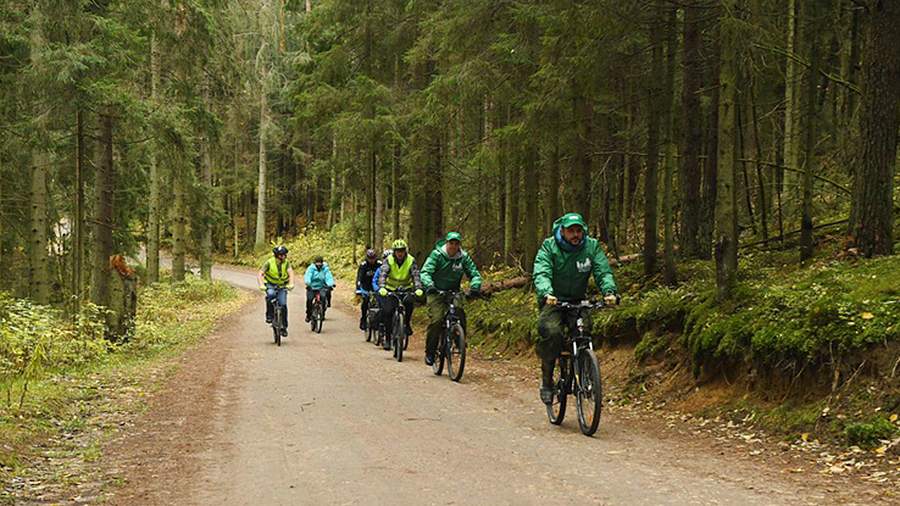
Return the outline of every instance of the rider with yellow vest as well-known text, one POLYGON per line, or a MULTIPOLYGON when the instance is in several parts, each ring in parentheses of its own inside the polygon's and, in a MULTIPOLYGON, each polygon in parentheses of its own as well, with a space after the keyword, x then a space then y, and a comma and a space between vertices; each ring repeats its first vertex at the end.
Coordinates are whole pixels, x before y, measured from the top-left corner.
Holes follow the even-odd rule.
MULTIPOLYGON (((393 297, 388 297, 388 292, 400 290, 409 290, 415 288, 415 296, 421 298, 423 294, 419 271, 416 261, 407 251, 407 243, 401 239, 393 241, 392 248, 393 252, 382 265, 378 281, 380 298, 382 322, 387 332, 388 337, 392 336, 393 314, 398 305, 398 300, 393 297)), ((412 332, 410 325, 415 301, 407 299, 404 304, 406 315, 406 334, 411 336, 412 332)), ((391 339, 385 339, 384 349, 389 350, 391 345, 391 339)))
POLYGON ((284 309, 283 313, 284 319, 282 332, 286 337, 288 322, 287 317, 286 290, 292 290, 294 286, 294 272, 287 258, 288 250, 283 244, 273 248, 273 257, 269 258, 261 267, 258 273, 259 290, 266 292, 266 323, 271 324, 274 313, 273 300, 277 297, 279 303, 284 309))

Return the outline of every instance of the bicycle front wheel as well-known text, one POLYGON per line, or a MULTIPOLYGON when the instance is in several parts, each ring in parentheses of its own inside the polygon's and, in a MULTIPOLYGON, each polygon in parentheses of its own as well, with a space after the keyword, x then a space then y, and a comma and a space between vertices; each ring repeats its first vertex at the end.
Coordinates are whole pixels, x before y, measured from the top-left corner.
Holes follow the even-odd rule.
POLYGON ((402 306, 397 311, 397 315, 394 320, 393 337, 394 356, 398 362, 402 362, 404 347, 404 343, 406 338, 405 333, 405 323, 402 311, 402 306))
POLYGON ((280 306, 276 306, 274 312, 274 316, 272 324, 272 327, 274 335, 274 341, 277 346, 281 346, 281 339, 282 317, 282 310, 280 306))
POLYGON ((552 402, 546 405, 547 414, 551 424, 560 425, 563 421, 565 417, 567 404, 567 383, 569 380, 569 361, 568 357, 560 356, 554 364, 553 379, 554 390, 552 402))
POLYGON ((579 353, 577 361, 577 380, 576 395, 578 403, 577 408, 580 428, 583 434, 590 436, 596 432, 600 419, 602 407, 602 388, 599 365, 596 355, 588 348, 579 353))
POLYGON ((464 330, 460 324, 456 323, 451 327, 448 342, 446 346, 448 374, 451 380, 456 382, 460 381, 464 371, 466 355, 466 340, 464 330))

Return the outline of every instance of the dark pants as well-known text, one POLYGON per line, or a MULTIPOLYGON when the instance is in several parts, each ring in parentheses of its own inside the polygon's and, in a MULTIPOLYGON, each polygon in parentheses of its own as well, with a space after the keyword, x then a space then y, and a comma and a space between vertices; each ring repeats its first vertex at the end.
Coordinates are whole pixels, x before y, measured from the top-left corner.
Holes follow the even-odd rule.
MULTIPOLYGON (((429 324, 427 329, 426 346, 426 354, 430 356, 434 355, 442 332, 445 332, 444 323, 444 318, 449 308, 449 304, 444 296, 437 294, 430 294, 427 298, 427 304, 429 320, 429 324)), ((456 312, 464 331, 467 330, 465 314, 462 304, 463 304, 462 296, 457 299, 456 312)))
POLYGON ((282 307, 283 323, 283 327, 287 329, 288 323, 288 312, 286 300, 287 296, 287 290, 283 287, 270 283, 266 283, 266 320, 271 321, 274 317, 274 306, 273 302, 276 298, 282 307))
MULTIPOLYGON (((388 336, 393 336, 393 318, 394 312, 400 304, 397 298, 392 296, 388 296, 381 299, 381 308, 382 322, 388 336)), ((414 301, 412 297, 408 297, 403 305, 405 310, 405 319, 407 328, 411 328, 411 321, 414 305, 414 301)))
POLYGON ((535 349, 542 362, 542 376, 544 384, 548 385, 551 381, 554 362, 560 353, 566 330, 574 325, 576 316, 572 315, 567 322, 567 313, 553 306, 545 305, 540 310, 538 322, 538 330, 539 338, 535 345, 535 349))
MULTIPOLYGON (((319 289, 313 289, 307 288, 306 301, 306 312, 307 318, 310 318, 312 313, 313 302, 317 293, 321 293, 321 296, 326 308, 330 306, 331 290, 327 288, 319 289)), ((324 317, 324 310, 323 315, 324 317)))
POLYGON ((368 295, 364 295, 360 297, 362 298, 361 308, 360 325, 360 329, 367 329, 367 320, 370 303, 370 298, 368 295))

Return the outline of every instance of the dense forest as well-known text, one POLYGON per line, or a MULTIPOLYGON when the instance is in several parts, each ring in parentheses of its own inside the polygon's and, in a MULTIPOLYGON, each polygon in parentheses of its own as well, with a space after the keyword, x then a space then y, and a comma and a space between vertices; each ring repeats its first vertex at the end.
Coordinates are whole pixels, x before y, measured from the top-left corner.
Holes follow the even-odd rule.
POLYGON ((0 287, 40 302, 77 307, 82 299, 108 303, 111 255, 146 258, 146 279, 159 280, 160 249, 171 251, 174 279, 184 278, 186 257, 197 257, 205 277, 216 253, 237 256, 310 228, 344 227, 355 244, 379 246, 392 237, 408 237, 414 254, 422 254, 446 229, 459 229, 479 263, 529 268, 540 239, 563 211, 580 211, 614 257, 640 253, 644 272, 675 282, 682 259, 716 259, 721 296, 734 285, 739 247, 754 245, 796 249, 801 260, 812 256, 822 230, 839 231, 854 254, 869 256, 893 253, 900 65, 900 3, 884 0, 643 0, 639 1, 433 0, 3 0, 0 9, 0 287))

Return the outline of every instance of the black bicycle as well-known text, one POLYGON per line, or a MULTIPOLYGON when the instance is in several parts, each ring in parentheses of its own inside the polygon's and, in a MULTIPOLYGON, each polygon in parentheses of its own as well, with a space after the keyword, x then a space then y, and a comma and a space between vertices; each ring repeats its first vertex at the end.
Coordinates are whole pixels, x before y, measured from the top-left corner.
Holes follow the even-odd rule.
POLYGON ((322 289, 316 291, 312 304, 312 309, 310 319, 311 330, 316 333, 321 333, 322 329, 322 325, 325 317, 327 302, 327 297, 328 289, 322 289))
POLYGON ((447 302, 448 308, 444 316, 444 328, 437 346, 435 359, 432 365, 434 375, 441 375, 446 361, 448 375, 452 381, 458 382, 462 377, 465 365, 466 351, 466 339, 461 317, 457 307, 460 301, 461 293, 454 291, 435 290, 435 293, 447 302))
POLYGON ((592 336, 585 332, 585 320, 589 315, 590 311, 602 308, 606 305, 602 301, 594 302, 584 301, 579 303, 558 302, 556 308, 564 313, 564 321, 569 330, 564 340, 561 352, 555 363, 553 374, 554 389, 552 402, 546 406, 550 423, 560 425, 565 418, 568 394, 576 396, 579 426, 583 434, 590 436, 596 432, 600 419, 602 407, 602 385, 599 364, 594 351, 592 336))
POLYGON ((366 297, 368 301, 367 308, 367 312, 364 319, 365 327, 366 342, 372 342, 379 346, 383 343, 383 327, 378 318, 379 307, 374 293, 370 291, 366 291, 358 290, 357 293, 362 297, 366 297))
POLYGON ((285 308, 280 304, 279 299, 280 291, 287 289, 283 287, 276 287, 274 295, 272 299, 273 309, 273 318, 271 324, 273 331, 275 344, 281 346, 282 339, 287 333, 284 316, 285 308))
POLYGON ((393 350, 393 356, 398 362, 402 362, 403 353, 409 345, 409 336, 406 332, 406 326, 405 303, 409 297, 413 297, 413 292, 406 290, 397 290, 389 293, 389 296, 395 298, 398 302, 392 319, 393 325, 393 330, 391 338, 391 343, 393 350))

